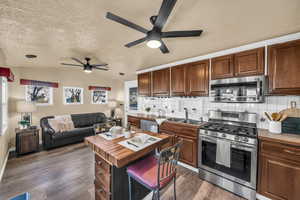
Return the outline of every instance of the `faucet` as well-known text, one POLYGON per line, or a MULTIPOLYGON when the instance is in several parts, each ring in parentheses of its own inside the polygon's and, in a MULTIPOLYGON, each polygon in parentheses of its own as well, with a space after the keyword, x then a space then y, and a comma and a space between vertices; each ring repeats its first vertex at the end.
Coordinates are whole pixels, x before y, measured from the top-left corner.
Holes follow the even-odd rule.
POLYGON ((188 109, 186 108, 184 108, 185 112, 185 120, 188 121, 188 109))

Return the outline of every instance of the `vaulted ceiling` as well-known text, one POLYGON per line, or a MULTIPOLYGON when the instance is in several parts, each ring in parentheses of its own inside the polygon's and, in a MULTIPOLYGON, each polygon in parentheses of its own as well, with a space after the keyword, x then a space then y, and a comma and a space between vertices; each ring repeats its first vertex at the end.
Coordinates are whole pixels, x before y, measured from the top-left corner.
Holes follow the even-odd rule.
POLYGON ((224 1, 216 0, 178 0, 176 5, 163 31, 198 29, 204 29, 202 36, 197 38, 181 38, 164 40, 170 50, 170 54, 163 54, 157 49, 150 49, 144 43, 129 49, 123 46, 129 42, 141 38, 143 34, 106 19, 105 15, 107 11, 119 15, 148 29, 152 28, 148 17, 158 13, 162 0, 44 0, 0 0, 0 63, 7 66, 18 67, 63 68, 59 63, 68 61, 68 57, 76 57, 81 58, 88 56, 94 58, 94 62, 107 62, 112 70, 107 72, 99 71, 99 75, 104 74, 113 78, 119 78, 118 72, 125 72, 126 76, 122 79, 133 79, 136 70, 208 53, 274 37, 300 31, 300 0, 228 0, 224 1), (24 57, 25 54, 37 54, 38 58, 30 61, 24 57))

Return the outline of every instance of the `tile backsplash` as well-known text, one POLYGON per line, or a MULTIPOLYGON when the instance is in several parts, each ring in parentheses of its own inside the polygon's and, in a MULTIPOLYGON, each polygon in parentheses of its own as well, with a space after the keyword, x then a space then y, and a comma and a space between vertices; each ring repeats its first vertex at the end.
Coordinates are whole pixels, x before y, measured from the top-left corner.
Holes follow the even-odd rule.
POLYGON ((266 103, 216 103, 210 102, 209 97, 200 97, 192 98, 180 97, 164 98, 142 97, 138 97, 138 111, 146 114, 145 108, 150 106, 151 110, 150 113, 157 115, 160 109, 169 117, 184 117, 184 108, 187 108, 189 112, 189 117, 192 119, 199 120, 202 116, 205 121, 208 117, 208 110, 215 110, 220 109, 226 111, 236 111, 241 112, 245 111, 257 113, 258 115, 257 126, 260 128, 268 128, 268 122, 264 116, 264 112, 278 112, 285 109, 290 107, 290 102, 295 101, 299 106, 300 102, 300 96, 267 96, 265 102, 266 103))

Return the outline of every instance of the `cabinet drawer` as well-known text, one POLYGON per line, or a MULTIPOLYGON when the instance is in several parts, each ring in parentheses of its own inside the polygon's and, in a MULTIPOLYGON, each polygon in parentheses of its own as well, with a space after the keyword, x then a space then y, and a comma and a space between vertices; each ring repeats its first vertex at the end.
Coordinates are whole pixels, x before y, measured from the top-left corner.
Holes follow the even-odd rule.
POLYGON ((130 124, 138 127, 140 126, 140 120, 141 119, 130 116, 128 116, 128 122, 130 122, 130 124))
POLYGON ((110 167, 111 167, 109 163, 106 162, 106 161, 96 154, 95 155, 95 168, 98 168, 100 170, 110 174, 110 167))
POLYGON ((190 127, 182 127, 179 132, 176 133, 179 135, 180 135, 184 136, 197 138, 198 134, 198 129, 190 127))
POLYGON ((261 149, 262 153, 263 153, 280 157, 284 159, 287 159, 295 161, 300 162, 300 147, 293 146, 280 144, 281 143, 274 143, 262 141, 261 144, 261 149))
POLYGON ((94 183, 95 185, 95 200, 110 200, 111 198, 110 192, 105 190, 106 189, 102 187, 101 183, 99 183, 96 179, 94 183))

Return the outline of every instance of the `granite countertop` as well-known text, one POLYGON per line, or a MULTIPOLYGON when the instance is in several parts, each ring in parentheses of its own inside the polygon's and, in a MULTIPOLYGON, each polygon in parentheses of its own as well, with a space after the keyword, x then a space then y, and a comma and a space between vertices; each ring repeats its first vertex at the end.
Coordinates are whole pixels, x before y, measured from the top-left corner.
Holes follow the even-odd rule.
POLYGON ((280 134, 274 134, 269 132, 268 130, 264 129, 258 129, 258 137, 260 140, 264 140, 273 142, 277 142, 286 144, 300 146, 300 134, 288 134, 284 133, 280 134))

